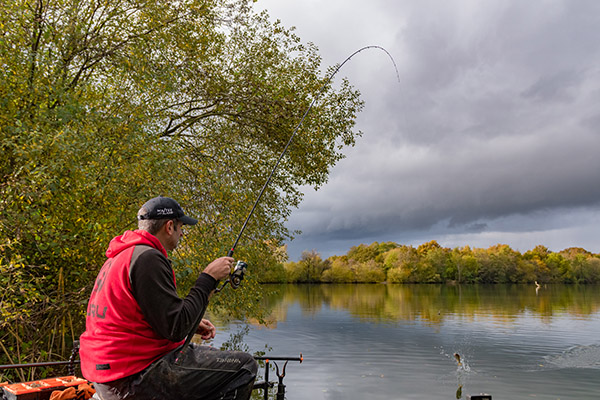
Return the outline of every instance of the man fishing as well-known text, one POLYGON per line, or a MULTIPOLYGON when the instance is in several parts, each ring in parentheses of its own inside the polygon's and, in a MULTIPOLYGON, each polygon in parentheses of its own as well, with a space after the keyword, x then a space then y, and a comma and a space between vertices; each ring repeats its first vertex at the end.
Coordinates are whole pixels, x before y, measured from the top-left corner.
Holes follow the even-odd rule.
MULTIPOLYGON (((250 397, 258 366, 251 355, 242 352, 220 351, 211 347, 192 344, 181 354, 181 347, 187 334, 192 331, 199 315, 203 315, 208 304, 210 295, 220 280, 229 275, 233 261, 232 257, 221 257, 210 263, 202 272, 186 297, 181 299, 176 292, 175 276, 167 252, 175 249, 183 236, 182 225, 195 225, 198 221, 186 215, 178 203, 169 197, 156 197, 146 202, 138 212, 138 230, 125 232, 111 241, 106 254, 108 258, 99 273, 89 301, 86 322, 86 330, 81 337, 81 369, 85 378, 95 383, 96 392, 102 400, 147 399, 246 399, 250 397)), ((203 318, 195 331, 205 340, 215 337, 215 326, 203 318)))

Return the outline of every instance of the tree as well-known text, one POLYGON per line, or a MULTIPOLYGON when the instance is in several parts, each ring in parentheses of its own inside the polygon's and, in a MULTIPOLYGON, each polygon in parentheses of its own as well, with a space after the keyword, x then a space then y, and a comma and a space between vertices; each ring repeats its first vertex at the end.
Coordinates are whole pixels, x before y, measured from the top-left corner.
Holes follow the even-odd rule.
POLYGON ((494 260, 490 255, 489 251, 482 249, 474 249, 473 256, 475 257, 477 265, 479 266, 478 271, 479 275, 478 278, 480 283, 499 283, 504 282, 504 271, 501 266, 494 262, 494 260))
POLYGON ((291 283, 295 283, 302 282, 306 274, 302 270, 302 265, 298 262, 291 261, 284 263, 284 267, 286 279, 286 282, 291 283))
POLYGON ((313 283, 320 282, 323 272, 330 267, 330 263, 326 260, 322 260, 320 254, 314 250, 312 251, 304 251, 301 256, 299 263, 301 267, 305 274, 305 278, 302 282, 313 283))
POLYGON ((269 249, 268 253, 262 253, 262 257, 259 262, 259 264, 252 265, 252 274, 259 283, 286 283, 286 275, 283 263, 287 260, 287 245, 279 246, 272 242, 267 243, 269 249))
POLYGON ((332 283, 347 283, 356 282, 356 274, 355 272, 349 263, 347 256, 333 256, 327 259, 330 261, 331 267, 324 271, 321 278, 323 282, 332 283))
POLYGON ((600 282, 600 261, 598 258, 586 256, 586 253, 580 253, 573 256, 570 261, 571 269, 574 282, 579 283, 596 283, 600 282))
POLYGON ((424 243, 418 246, 417 251, 418 252, 420 256, 424 256, 433 250, 441 249, 441 245, 440 245, 434 240, 429 241, 431 242, 424 243))
POLYGON ((419 260, 417 250, 410 246, 400 246, 390 250, 384 254, 384 267, 387 272, 387 277, 388 281, 393 283, 410 282, 415 282, 413 275, 417 267, 419 260))
POLYGON ((562 282, 567 283, 572 283, 574 278, 569 261, 564 258, 560 253, 551 253, 547 258, 546 262, 548 267, 550 271, 551 278, 551 282, 556 283, 562 282))
POLYGON ((366 262, 370 260, 374 260, 379 254, 379 245, 376 241, 370 245, 361 244, 357 246, 352 246, 350 250, 348 251, 347 256, 349 260, 353 260, 356 262, 366 262))
POLYGON ((441 246, 438 248, 434 248, 428 251, 428 252, 423 259, 423 263, 428 265, 434 272, 434 281, 441 282, 452 279, 446 275, 447 270, 450 265, 450 250, 446 248, 442 248, 441 246))
POLYGON ((369 260, 369 261, 358 263, 355 267, 356 281, 362 283, 376 283, 385 281, 386 277, 385 271, 383 269, 375 260, 369 260))
MULTIPOLYGON (((316 46, 302 44, 294 32, 268 20, 266 13, 255 14, 250 1, 188 0, 172 2, 129 0, 22 0, 0 4, 0 151, 0 227, 2 271, 21 271, 19 280, 27 289, 15 303, 51 311, 44 299, 51 299, 55 315, 66 315, 79 322, 94 277, 103 261, 103 252, 111 237, 135 226, 135 213, 144 200, 159 194, 173 196, 202 223, 188 232, 186 241, 173 257, 182 290, 208 261, 227 252, 276 160, 305 109, 325 82, 316 46)), ((343 79, 338 90, 326 84, 323 95, 306 120, 251 219, 235 255, 257 265, 269 248, 268 241, 279 242, 290 235, 283 224, 291 209, 301 201, 300 185, 320 186, 326 181, 330 168, 342 157, 341 148, 352 144, 359 133, 353 130, 355 116, 363 106, 358 93, 343 79)), ((250 274, 245 282, 247 290, 225 291, 214 300, 215 309, 258 310, 256 281, 250 274)), ((41 325, 26 328, 12 317, 2 320, 2 339, 16 343, 54 341, 26 335, 32 332, 48 335, 41 325), (4 329, 11 324, 21 327, 11 336, 4 329)), ((75 326, 68 335, 75 336, 82 327, 75 326)))

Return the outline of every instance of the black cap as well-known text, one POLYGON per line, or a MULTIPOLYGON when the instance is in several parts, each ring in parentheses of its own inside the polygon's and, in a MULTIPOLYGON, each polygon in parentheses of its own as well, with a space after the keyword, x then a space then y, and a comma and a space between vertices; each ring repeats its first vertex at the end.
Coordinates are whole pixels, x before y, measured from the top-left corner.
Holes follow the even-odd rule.
POLYGON ((146 213, 137 216, 139 220, 173 219, 177 219, 187 225, 194 225, 198 222, 196 219, 186 216, 182 208, 174 199, 160 196, 149 200, 142 206, 146 213))

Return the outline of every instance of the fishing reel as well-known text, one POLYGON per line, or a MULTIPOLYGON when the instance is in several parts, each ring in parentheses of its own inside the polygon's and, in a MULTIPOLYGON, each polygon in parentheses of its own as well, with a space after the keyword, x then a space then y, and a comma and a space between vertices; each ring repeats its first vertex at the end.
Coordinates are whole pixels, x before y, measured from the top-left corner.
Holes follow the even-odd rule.
POLYGON ((241 282, 244 278, 247 268, 247 263, 238 260, 231 274, 229 279, 231 287, 234 289, 236 289, 240 286, 241 282))
POLYGON ((247 263, 242 261, 238 260, 229 277, 223 284, 221 287, 216 289, 215 292, 218 293, 229 283, 233 289, 237 289, 240 285, 243 279, 247 269, 247 263))

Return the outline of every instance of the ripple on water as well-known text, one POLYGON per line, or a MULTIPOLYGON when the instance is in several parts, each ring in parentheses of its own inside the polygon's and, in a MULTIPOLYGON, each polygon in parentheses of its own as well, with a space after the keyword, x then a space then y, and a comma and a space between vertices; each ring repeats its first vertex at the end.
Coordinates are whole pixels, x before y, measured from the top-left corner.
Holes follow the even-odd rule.
POLYGON ((564 368, 583 368, 600 369, 600 345, 596 345, 576 346, 572 347, 557 355, 551 355, 544 357, 547 368, 563 369, 564 368))

